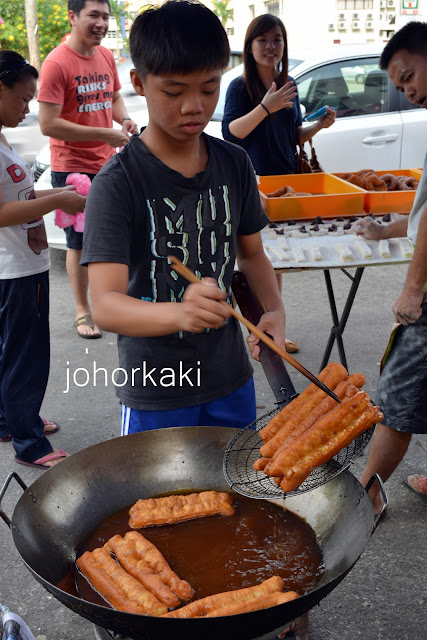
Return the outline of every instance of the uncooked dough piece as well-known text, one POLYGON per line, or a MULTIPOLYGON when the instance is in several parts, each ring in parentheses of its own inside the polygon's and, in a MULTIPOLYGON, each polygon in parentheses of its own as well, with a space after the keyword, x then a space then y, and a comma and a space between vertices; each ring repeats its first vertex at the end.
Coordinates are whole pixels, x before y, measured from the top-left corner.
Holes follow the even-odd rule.
POLYGON ((296 238, 307 238, 309 235, 308 231, 303 232, 298 229, 297 230, 293 230, 290 232, 290 236, 296 238))
POLYGON ((356 248, 360 253, 361 254, 363 259, 369 259, 373 258, 373 255, 371 250, 369 246, 365 241, 360 238, 357 238, 354 242, 354 244, 356 248))
POLYGON ((277 243, 280 247, 282 249, 285 251, 289 250, 289 246, 285 236, 281 235, 283 236, 277 236, 277 243))
POLYGON ((306 258, 302 247, 296 247, 292 249, 292 251, 293 255, 296 262, 301 263, 306 262, 306 258))
POLYGON ((335 246, 336 249, 342 261, 350 261, 354 260, 354 257, 352 252, 350 248, 346 245, 338 242, 335 246))
POLYGON ((413 253, 413 250, 411 245, 408 239, 406 238, 400 238, 399 240, 399 244, 401 252, 403 256, 403 257, 408 258, 412 257, 413 253))
POLYGON ((317 245, 313 244, 309 247, 309 251, 311 255, 312 260, 315 261, 321 261, 322 259, 322 255, 320 247, 317 245))
POLYGON ((269 245, 267 247, 270 254, 271 255, 281 261, 290 261, 290 256, 282 249, 280 247, 269 245))
POLYGON ((378 245, 380 256, 383 258, 390 258, 391 256, 389 244, 388 240, 383 239, 381 240, 380 240, 378 245))

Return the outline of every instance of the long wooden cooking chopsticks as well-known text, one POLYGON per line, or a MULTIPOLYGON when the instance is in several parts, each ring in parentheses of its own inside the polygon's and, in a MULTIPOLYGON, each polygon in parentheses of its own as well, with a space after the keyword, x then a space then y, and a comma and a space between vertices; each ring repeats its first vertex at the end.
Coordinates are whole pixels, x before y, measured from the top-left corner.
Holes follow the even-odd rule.
MULTIPOLYGON (((299 362, 274 342, 271 338, 243 316, 225 301, 220 301, 221 304, 230 310, 231 314, 243 323, 247 327, 249 331, 255 335, 281 357, 288 362, 308 379, 332 398, 340 404, 341 401, 335 393, 313 374, 308 370, 299 362)), ((200 283, 201 279, 197 276, 177 258, 174 256, 167 256, 172 263, 174 270, 192 283, 200 283)))

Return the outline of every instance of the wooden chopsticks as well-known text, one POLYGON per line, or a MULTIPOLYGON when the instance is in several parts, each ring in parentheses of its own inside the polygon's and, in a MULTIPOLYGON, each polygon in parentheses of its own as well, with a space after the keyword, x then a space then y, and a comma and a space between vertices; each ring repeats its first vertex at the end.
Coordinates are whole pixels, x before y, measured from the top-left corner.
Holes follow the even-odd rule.
MULTIPOLYGON (((231 314, 244 324, 248 329, 252 333, 279 355, 319 388, 321 389, 337 402, 341 404, 341 401, 335 393, 299 362, 278 345, 266 334, 259 329, 252 323, 243 316, 225 301, 220 301, 221 304, 230 310, 231 314)), ((177 258, 174 256, 167 256, 171 262, 175 271, 187 279, 190 283, 200 283, 201 279, 197 276, 177 258)))

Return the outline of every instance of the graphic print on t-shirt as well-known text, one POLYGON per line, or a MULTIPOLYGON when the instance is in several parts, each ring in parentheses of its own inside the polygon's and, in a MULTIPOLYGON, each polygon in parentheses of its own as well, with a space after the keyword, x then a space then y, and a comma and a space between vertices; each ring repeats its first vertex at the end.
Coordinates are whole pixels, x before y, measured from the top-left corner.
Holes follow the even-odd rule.
POLYGON ((232 240, 232 228, 227 185, 221 185, 214 194, 211 189, 201 194, 188 194, 177 203, 170 198, 147 200, 149 215, 149 229, 152 255, 150 273, 152 290, 151 301, 180 301, 184 293, 187 281, 172 270, 167 261, 161 259, 173 254, 200 277, 213 277, 218 283, 219 287, 226 291, 232 278, 226 276, 235 267, 230 262, 230 244, 232 240))
POLYGON ((112 105, 113 92, 110 88, 110 77, 108 73, 100 74, 96 72, 85 75, 79 75, 74 78, 77 84, 76 89, 77 113, 101 111, 113 108, 112 105))
MULTIPOLYGON (((36 255, 40 255, 41 251, 48 248, 48 244, 44 222, 42 217, 39 218, 20 225, 22 228, 27 231, 28 244, 30 248, 36 255)), ((19 183, 26 178, 26 171, 19 165, 15 163, 7 167, 7 172, 14 183, 19 183)), ((18 196, 19 201, 31 200, 36 198, 35 192, 33 186, 30 186, 19 191, 18 196)))

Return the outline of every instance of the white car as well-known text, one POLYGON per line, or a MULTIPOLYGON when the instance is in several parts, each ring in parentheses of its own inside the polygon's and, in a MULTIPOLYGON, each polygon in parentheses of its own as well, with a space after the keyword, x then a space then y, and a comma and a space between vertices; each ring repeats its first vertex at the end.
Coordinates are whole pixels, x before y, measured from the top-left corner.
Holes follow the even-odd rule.
MULTIPOLYGON (((296 81, 303 113, 309 115, 326 104, 336 109, 337 119, 333 126, 318 133, 313 140, 319 162, 323 169, 328 172, 356 171, 365 168, 376 170, 422 168, 427 146, 427 111, 414 105, 395 89, 385 72, 379 69, 380 50, 378 46, 366 45, 351 46, 337 45, 325 52, 293 54, 289 61, 290 74, 296 81)), ((218 103, 211 121, 206 128, 206 133, 222 138, 221 127, 226 93, 229 83, 243 73, 243 65, 239 65, 223 75, 218 103)), ((50 245, 66 248, 63 231, 53 225, 53 215, 49 214, 45 219, 50 245)), ((44 148, 37 156, 35 164, 36 177, 49 163, 48 149, 44 148)), ((142 126, 147 122, 148 116, 146 108, 132 113, 132 117, 142 126)), ((51 176, 46 172, 38 181, 38 188, 48 188, 51 176)))

